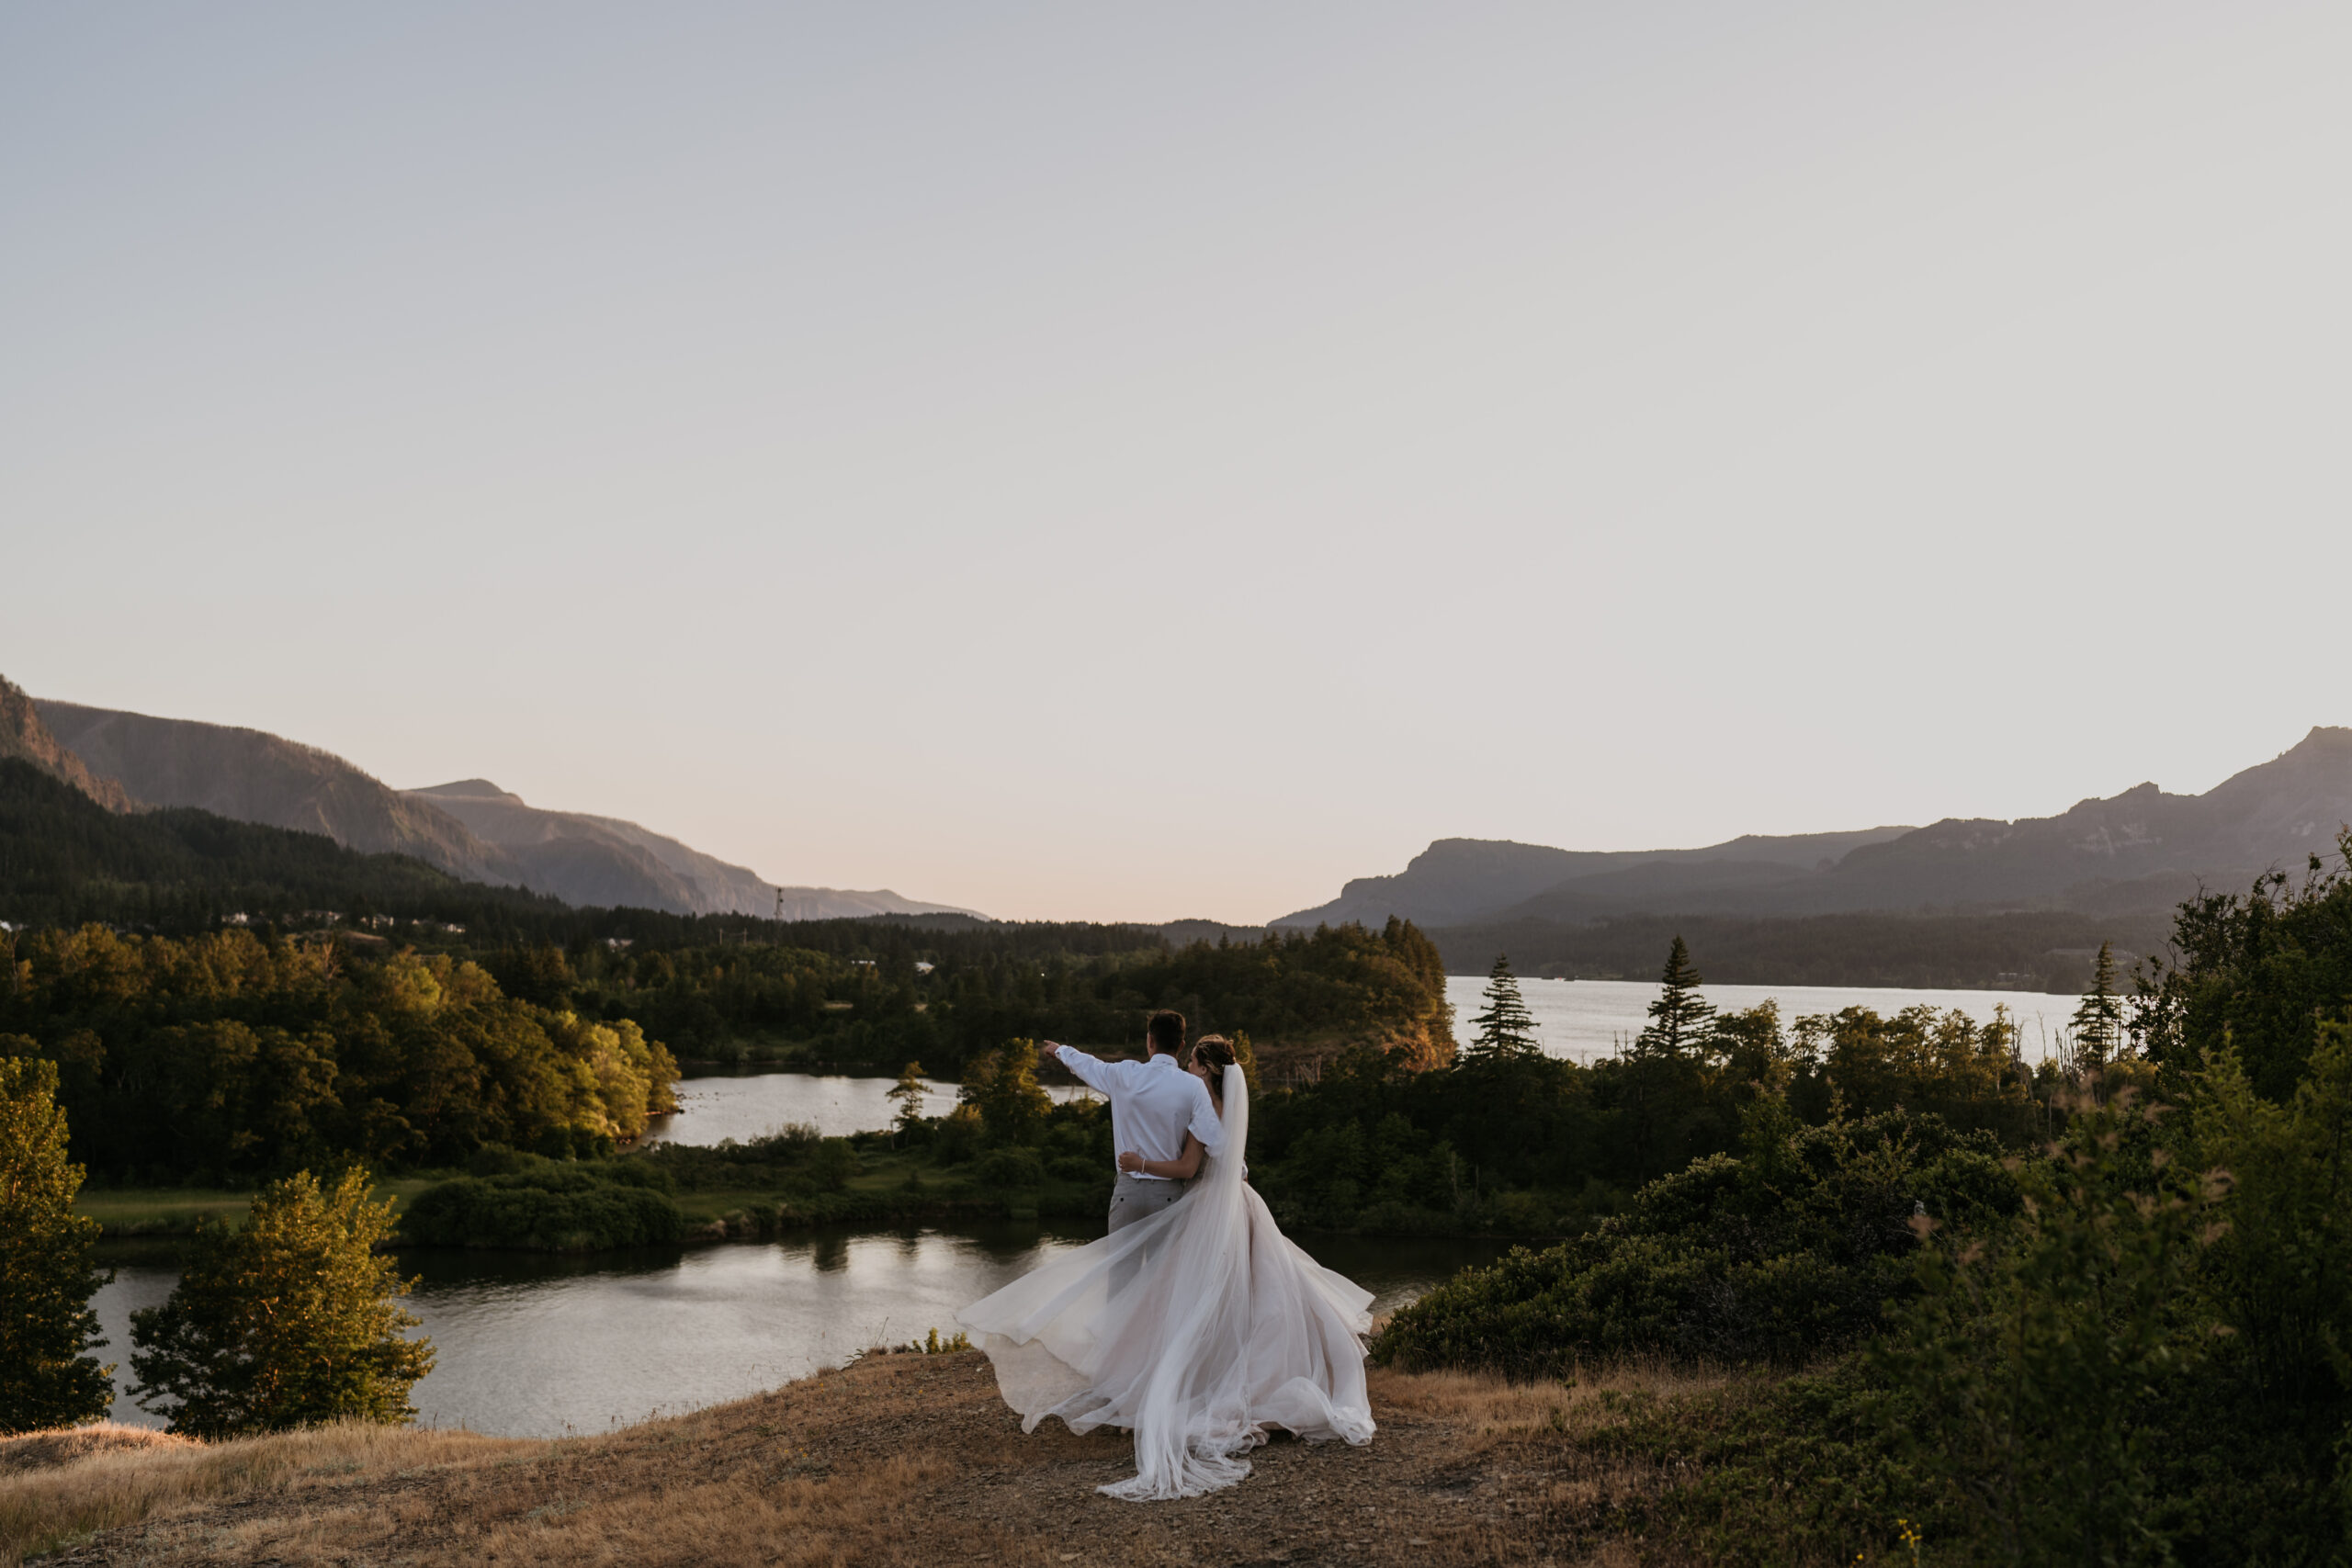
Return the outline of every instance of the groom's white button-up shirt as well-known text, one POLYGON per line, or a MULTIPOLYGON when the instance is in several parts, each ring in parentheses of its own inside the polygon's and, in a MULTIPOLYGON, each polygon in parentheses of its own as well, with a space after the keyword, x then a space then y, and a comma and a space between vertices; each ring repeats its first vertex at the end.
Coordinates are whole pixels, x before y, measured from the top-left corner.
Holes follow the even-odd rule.
MULTIPOLYGON (((1143 1060, 1105 1061, 1067 1046, 1057 1046, 1057 1058, 1083 1082, 1105 1095, 1111 1105, 1115 1158, 1119 1152, 1133 1151, 1151 1161, 1172 1161, 1182 1155, 1186 1132, 1198 1137, 1211 1156, 1223 1152, 1223 1126, 1203 1080, 1183 1069, 1173 1056, 1162 1054, 1143 1060)), ((1161 1180, 1169 1179, 1133 1173, 1134 1179, 1161 1180)))

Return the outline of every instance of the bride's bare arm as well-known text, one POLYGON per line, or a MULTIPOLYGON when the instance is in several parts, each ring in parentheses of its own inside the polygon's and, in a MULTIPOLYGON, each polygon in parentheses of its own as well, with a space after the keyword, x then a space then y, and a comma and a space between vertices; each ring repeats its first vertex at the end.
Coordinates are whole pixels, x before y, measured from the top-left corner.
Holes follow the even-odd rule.
POLYGON ((1183 1152, 1174 1160, 1148 1161, 1134 1151, 1122 1152, 1117 1161, 1122 1171, 1175 1179, 1191 1179, 1198 1171, 1205 1152, 1200 1139, 1188 1134, 1183 1152))

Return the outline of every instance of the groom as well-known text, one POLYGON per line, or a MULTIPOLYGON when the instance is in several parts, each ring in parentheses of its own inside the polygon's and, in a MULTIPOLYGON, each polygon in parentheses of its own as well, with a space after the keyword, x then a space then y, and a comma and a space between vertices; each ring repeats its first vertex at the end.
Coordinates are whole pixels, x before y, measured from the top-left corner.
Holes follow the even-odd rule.
MULTIPOLYGON (((1186 1023, 1181 1013, 1163 1010, 1153 1014, 1147 1027, 1148 1058, 1108 1061, 1048 1041, 1046 1046, 1076 1077, 1105 1095, 1111 1105, 1114 1152, 1136 1151, 1150 1161, 1173 1161, 1182 1155, 1187 1132, 1198 1137, 1211 1156, 1222 1152, 1223 1127, 1204 1084, 1182 1066, 1186 1023)), ((1109 1208, 1109 1229, 1114 1232, 1170 1206, 1186 1192, 1185 1182, 1122 1170, 1117 1177, 1109 1208)))

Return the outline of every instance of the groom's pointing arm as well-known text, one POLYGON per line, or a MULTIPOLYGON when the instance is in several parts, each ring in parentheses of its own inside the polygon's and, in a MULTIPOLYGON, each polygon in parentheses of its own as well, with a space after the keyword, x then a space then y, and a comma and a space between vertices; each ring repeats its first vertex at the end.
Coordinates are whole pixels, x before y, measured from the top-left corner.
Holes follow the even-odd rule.
POLYGON ((1107 1092, 1110 1086, 1110 1065, 1094 1056, 1065 1045, 1048 1043, 1047 1048, 1065 1067, 1089 1087, 1107 1092))

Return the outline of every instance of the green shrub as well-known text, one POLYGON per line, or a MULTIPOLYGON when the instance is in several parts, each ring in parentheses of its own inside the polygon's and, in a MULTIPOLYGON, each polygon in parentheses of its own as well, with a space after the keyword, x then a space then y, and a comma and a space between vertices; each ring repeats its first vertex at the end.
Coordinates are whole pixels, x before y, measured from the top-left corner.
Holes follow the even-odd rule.
POLYGON ((1040 1185, 1045 1179, 1046 1167, 1036 1152, 1028 1148, 1006 1147, 991 1151, 980 1159, 976 1168, 977 1178, 985 1185, 1003 1189, 1029 1189, 1040 1185))
POLYGON ((1902 1329, 1876 1357, 1886 1382, 1911 1393, 1918 1417, 1905 1428, 1919 1463, 1972 1503, 2004 1561, 2025 1563, 2172 1562, 2160 1482, 2164 1388, 2199 1358, 2211 1337, 2195 1332, 2191 1285, 2201 1250, 2220 1233, 2207 1213, 2225 1190, 2222 1179, 2188 1175, 2157 1142, 2155 1114, 2122 1097, 2105 1107, 2082 1106, 2056 1158, 2028 1164, 2019 1175, 2027 1201, 2014 1224, 1928 1248, 1917 1266, 1922 1293, 1898 1313, 1902 1329))
POLYGON ((942 1165, 956 1165, 968 1162, 977 1152, 982 1136, 982 1122, 978 1111, 967 1105, 959 1105, 946 1116, 935 1120, 936 1134, 934 1143, 937 1157, 942 1165))
POLYGON ((804 1158, 820 1145, 822 1136, 812 1123, 788 1123, 749 1140, 723 1139, 713 1151, 730 1164, 790 1164, 804 1158))
POLYGON ((429 1188, 408 1207, 400 1224, 403 1240, 424 1245, 560 1251, 579 1251, 680 1241, 686 1232, 684 1217, 665 1190, 667 1174, 633 1159, 599 1167, 569 1167, 542 1161, 540 1168, 505 1176, 459 1179, 429 1188))
POLYGON ((1521 1247, 1493 1268, 1468 1271, 1396 1314, 1374 1348, 1385 1364, 1487 1367, 1520 1376, 1562 1375, 1580 1361, 1643 1353, 1715 1361, 1794 1365, 1852 1343, 1877 1326, 1882 1304, 1910 1287, 1915 1213, 1968 1222, 2015 1208, 2016 1190, 1989 1134, 1958 1134, 1937 1118, 1892 1113, 1822 1128, 1801 1128, 1775 1100, 1750 1107, 1744 1156, 1713 1156, 1640 1190, 1627 1208, 1582 1236, 1538 1253, 1521 1247))
POLYGON ((172 1430, 212 1439, 350 1418, 400 1425, 414 1418, 408 1393, 434 1363, 430 1343, 402 1336, 419 1322, 397 1304, 409 1287, 373 1248, 391 1233, 390 1201, 370 1201, 368 1176, 354 1168, 325 1189, 306 1172, 271 1185, 256 1196, 245 1225, 233 1233, 213 1224, 199 1231, 183 1279, 164 1305, 132 1314, 136 1393, 142 1407, 169 1414, 172 1430))
POLYGON ((1054 1157, 1046 1163, 1046 1170, 1056 1180, 1077 1184, 1091 1184, 1110 1174, 1104 1166, 1091 1156, 1066 1155, 1054 1157))
POLYGON ((840 1191, 860 1170, 860 1160, 856 1150, 849 1139, 835 1137, 820 1140, 809 1156, 808 1168, 811 1176, 826 1191, 840 1191))

